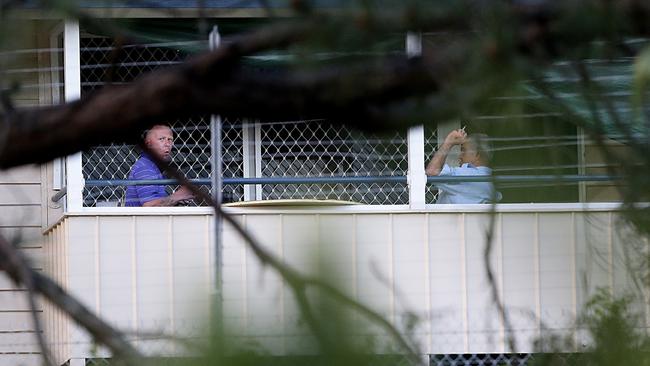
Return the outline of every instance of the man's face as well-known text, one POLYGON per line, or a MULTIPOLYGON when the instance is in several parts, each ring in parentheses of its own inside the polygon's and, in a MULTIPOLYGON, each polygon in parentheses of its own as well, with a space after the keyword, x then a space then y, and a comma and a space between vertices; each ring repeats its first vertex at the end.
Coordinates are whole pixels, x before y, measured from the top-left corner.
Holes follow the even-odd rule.
POLYGON ((461 146, 461 152, 459 156, 459 161, 461 165, 465 163, 469 163, 477 166, 478 159, 479 161, 479 156, 476 148, 474 144, 470 139, 466 139, 464 143, 461 146))
POLYGON ((150 148, 154 153, 158 157, 167 162, 171 160, 171 152, 173 145, 173 134, 170 128, 165 126, 154 126, 148 133, 145 138, 145 142, 146 146, 150 148))

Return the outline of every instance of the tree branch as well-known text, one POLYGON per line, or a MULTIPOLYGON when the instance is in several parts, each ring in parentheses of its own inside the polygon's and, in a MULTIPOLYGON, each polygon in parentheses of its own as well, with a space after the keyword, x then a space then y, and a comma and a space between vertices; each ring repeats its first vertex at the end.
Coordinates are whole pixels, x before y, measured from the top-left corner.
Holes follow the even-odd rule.
MULTIPOLYGON (((343 121, 348 125, 368 129, 404 127, 417 121, 390 110, 405 102, 411 108, 414 99, 438 93, 446 85, 452 85, 467 58, 485 56, 485 63, 499 63, 503 56, 543 57, 535 50, 553 50, 602 37, 604 29, 590 28, 580 34, 578 27, 565 27, 563 21, 571 20, 576 11, 599 5, 596 1, 585 1, 573 7, 542 1, 533 6, 512 5, 504 14, 512 20, 512 30, 517 36, 518 42, 497 44, 474 36, 488 48, 483 55, 467 52, 478 45, 468 42, 455 45, 455 52, 449 52, 451 46, 433 55, 425 53, 424 59, 409 60, 401 59, 384 60, 382 64, 312 70, 272 76, 243 69, 240 63, 242 57, 266 50, 282 48, 309 38, 320 31, 318 21, 327 22, 330 28, 347 17, 312 15, 301 21, 285 20, 238 38, 218 49, 179 66, 148 74, 129 85, 107 87, 87 96, 83 100, 65 105, 17 111, 5 117, 8 125, 7 145, 0 149, 0 170, 28 163, 41 163, 107 142, 135 142, 139 131, 163 120, 184 118, 199 114, 218 114, 224 117, 263 119, 327 118, 332 122, 343 121)), ((454 7, 423 16, 407 16, 408 8, 395 16, 396 24, 407 25, 415 19, 423 23, 430 18, 432 29, 441 22, 444 14, 456 14, 454 7)), ((614 5, 612 11, 619 17, 629 15, 632 10, 650 15, 650 7, 641 2, 631 0, 614 5)), ((472 12, 472 21, 458 25, 476 33, 476 26, 489 27, 481 23, 480 9, 472 12)), ((646 32, 646 28, 617 23, 614 32, 646 32)))
POLYGON ((305 295, 305 290, 309 287, 320 289, 337 301, 359 312, 385 329, 396 341, 401 349, 405 351, 412 361, 417 361, 417 354, 395 327, 386 320, 383 316, 362 304, 330 285, 316 278, 305 276, 270 253, 236 220, 230 215, 206 193, 195 186, 177 169, 156 156, 149 148, 142 144, 141 148, 149 154, 162 171, 166 171, 170 176, 178 180, 180 184, 191 190, 195 196, 211 204, 215 211, 215 220, 221 217, 232 226, 235 230, 245 241, 263 265, 268 265, 284 279, 292 290, 302 314, 323 349, 327 349, 329 340, 322 338, 320 325, 314 316, 311 305, 305 295))
POLYGON ((419 60, 398 59, 373 68, 329 69, 316 73, 298 72, 276 76, 266 76, 243 70, 238 63, 241 56, 265 49, 283 46, 302 36, 307 27, 299 22, 278 27, 271 35, 263 32, 252 34, 178 67, 170 68, 146 75, 130 85, 107 87, 79 101, 59 106, 21 110, 5 117, 8 123, 7 142, 0 154, 0 170, 23 164, 44 162, 110 141, 134 142, 139 131, 161 121, 205 113, 217 113, 225 117, 274 118, 345 117, 347 122, 382 121, 381 106, 404 96, 416 95, 435 89, 436 83, 419 60), (347 93, 351 86, 355 92, 347 93))

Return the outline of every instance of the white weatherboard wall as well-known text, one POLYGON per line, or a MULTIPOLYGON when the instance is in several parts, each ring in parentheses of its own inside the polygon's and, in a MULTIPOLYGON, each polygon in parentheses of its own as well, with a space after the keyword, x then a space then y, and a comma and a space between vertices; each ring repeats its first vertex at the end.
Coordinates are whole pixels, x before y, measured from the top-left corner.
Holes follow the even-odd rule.
MULTIPOLYGON (((124 332, 145 354, 172 355, 179 353, 179 348, 160 335, 171 334, 179 337, 190 336, 195 337, 203 334, 207 325, 212 287, 213 255, 212 251, 213 241, 210 229, 210 215, 190 215, 68 216, 48 231, 48 260, 47 272, 97 314, 124 332)), ((60 364, 72 358, 77 359, 107 356, 105 350, 96 351, 87 334, 64 317, 50 305, 46 310, 46 333, 55 351, 56 362, 60 364)))
MULTIPOLYGON (((426 353, 484 353, 507 352, 504 323, 492 302, 491 291, 487 280, 484 256, 485 234, 490 218, 488 213, 367 213, 345 214, 297 212, 258 213, 240 215, 239 220, 272 252, 302 272, 317 274, 324 260, 327 273, 350 295, 381 313, 402 329, 408 318, 405 313, 414 312, 421 321, 412 334, 426 353), (319 264, 315 254, 326 258, 319 264)), ((600 286, 617 295, 636 290, 625 268, 623 246, 626 232, 617 228, 618 214, 611 212, 578 212, 500 212, 495 219, 495 233, 490 261, 500 296, 508 310, 519 352, 533 352, 532 340, 542 335, 542 328, 552 331, 568 331, 579 342, 588 342, 573 329, 573 320, 587 300, 600 286)), ((232 229, 226 227, 224 234, 224 290, 227 323, 247 339, 251 338, 272 352, 281 353, 307 350, 304 326, 298 325, 296 307, 291 293, 268 267, 263 267, 232 229)))
MULTIPOLYGON (((271 252, 304 273, 316 274, 324 267, 331 276, 327 279, 341 284, 344 291, 384 315, 402 330, 407 310, 416 314, 421 321, 411 334, 426 353, 486 353, 506 352, 504 323, 492 304, 484 266, 484 238, 490 215, 483 212, 362 212, 337 212, 333 210, 254 210, 238 209, 231 212, 271 252)), ((180 335, 201 335, 208 316, 212 284, 213 258, 209 209, 192 209, 169 214, 140 212, 129 215, 117 212, 98 215, 83 213, 68 216, 48 233, 48 271, 96 312, 124 330, 142 332, 160 331, 180 335)), ((617 229, 618 214, 612 210, 592 212, 577 210, 537 212, 499 212, 495 218, 495 232, 491 262, 500 295, 508 308, 519 352, 533 352, 531 342, 544 328, 572 333, 578 344, 588 341, 573 328, 572 320, 598 286, 619 295, 634 287, 624 267, 624 230, 617 229)), ((276 273, 261 264, 230 225, 224 228, 223 266, 225 320, 232 335, 276 354, 314 351, 290 292, 276 273)), ((57 349, 57 361, 92 356, 87 337, 50 308, 46 308, 48 335, 57 349)), ((177 354, 182 351, 162 341, 133 336, 134 343, 147 353, 177 354)), ((648 319, 644 305, 638 307, 648 319)))
MULTIPOLYGON (((0 235, 11 242, 16 243, 22 252, 32 260, 32 267, 42 271, 43 244, 42 229, 59 211, 55 204, 49 201, 50 193, 48 184, 51 180, 49 164, 18 167, 8 170, 0 170, 0 235)), ((5 45, 1 59, 3 70, 8 72, 2 76, 7 85, 14 83, 21 86, 18 93, 12 95, 12 100, 17 107, 30 107, 52 103, 50 89, 29 87, 46 81, 42 79, 44 73, 36 70, 46 70, 49 66, 49 54, 45 52, 29 52, 40 47, 49 48, 46 22, 22 20, 14 22, 14 34, 6 39, 10 43, 5 45)), ((38 365, 42 362, 25 290, 16 287, 4 273, 0 273, 0 366, 29 365, 38 365)), ((40 301, 37 305, 38 314, 42 316, 42 307, 40 301)))

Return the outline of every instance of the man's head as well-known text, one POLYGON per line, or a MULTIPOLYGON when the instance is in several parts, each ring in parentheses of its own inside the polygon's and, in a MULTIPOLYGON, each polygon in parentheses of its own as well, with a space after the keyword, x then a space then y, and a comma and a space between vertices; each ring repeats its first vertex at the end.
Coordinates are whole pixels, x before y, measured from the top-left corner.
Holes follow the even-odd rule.
POLYGON ((155 125, 145 133, 144 142, 147 147, 157 156, 165 161, 171 161, 171 152, 173 145, 173 133, 170 127, 163 125, 155 125))
POLYGON ((477 166, 487 166, 491 158, 491 147, 490 147, 487 135, 483 134, 473 134, 466 137, 464 141, 461 145, 461 152, 459 158, 461 164, 468 163, 477 166))

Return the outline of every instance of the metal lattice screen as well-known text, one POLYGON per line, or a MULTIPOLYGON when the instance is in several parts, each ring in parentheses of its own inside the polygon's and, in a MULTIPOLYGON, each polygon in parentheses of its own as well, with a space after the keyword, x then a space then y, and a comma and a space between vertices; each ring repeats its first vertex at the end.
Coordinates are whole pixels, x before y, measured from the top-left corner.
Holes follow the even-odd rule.
MULTIPOLYGON (((239 121, 231 122, 225 119, 222 123, 222 136, 221 140, 222 146, 222 178, 235 178, 244 176, 244 153, 243 149, 244 139, 243 124, 239 121)), ((244 200, 244 185, 223 185, 222 192, 224 202, 238 202, 244 200)))
MULTIPOLYGON (((425 134, 425 140, 424 151, 425 163, 426 165, 438 149, 438 130, 435 128, 431 128, 427 125, 424 130, 425 134)), ((425 202, 429 204, 435 203, 438 195, 438 189, 432 184, 427 184, 425 190, 426 188, 425 197, 425 202)))
MULTIPOLYGON (((242 121, 225 119, 222 124, 222 169, 224 178, 251 177, 333 177, 406 176, 408 168, 406 131, 387 136, 356 132, 339 124, 330 124, 323 121, 300 121, 255 123, 247 124, 242 121)), ((108 83, 118 84, 130 82, 140 74, 183 61, 190 53, 181 50, 178 43, 121 46, 117 51, 111 39, 100 37, 81 37, 81 69, 82 93, 88 93, 108 83)), ((346 200, 368 204, 408 204, 408 187, 402 183, 371 183, 357 184, 339 183, 335 184, 267 184, 255 186, 224 185, 223 192, 224 202, 261 199, 302 199, 306 198, 346 200)), ((210 134, 208 117, 198 117, 190 120, 169 121, 176 137, 171 160, 191 179, 210 179, 210 134)), ((132 145, 112 144, 96 147, 82 154, 82 166, 84 179, 100 181, 127 179, 131 168, 140 154, 132 145)), ((85 186, 84 206, 123 205, 125 186, 85 186)), ((427 138, 427 159, 437 144, 435 130, 427 138)), ((433 202, 435 191, 427 195, 429 202, 433 202)), ((166 187, 170 193, 176 187, 166 187)))
MULTIPOLYGON (((173 163, 191 179, 210 178, 210 137, 209 124, 206 118, 194 118, 183 122, 177 121, 170 124, 174 134, 174 138, 183 142, 175 144, 172 156, 173 163)), ((110 144, 96 147, 84 153, 82 162, 84 178, 88 180, 96 180, 127 179, 133 165, 139 157, 139 151, 134 145, 120 144, 110 144)), ((125 187, 121 186, 86 186, 84 190, 84 206, 103 205, 105 201, 111 204, 121 204, 124 197, 125 187)), ((177 187, 168 187, 168 194, 177 187)))
MULTIPOLYGON (((114 46, 112 39, 104 37, 82 36, 80 41, 81 75, 82 94, 91 92, 107 84, 120 84, 129 83, 142 74, 163 67, 180 63, 188 57, 190 52, 186 51, 190 45, 199 49, 207 48, 207 41, 164 43, 140 45, 122 45, 119 49, 114 46)), ((177 142, 173 154, 173 162, 190 178, 210 178, 210 138, 209 123, 205 117, 196 117, 192 119, 180 121, 160 121, 170 123, 177 142)), ((127 179, 131 168, 140 154, 133 145, 119 144, 111 144, 92 148, 82 154, 82 166, 84 179, 91 180, 127 179)), ((121 205, 124 198, 125 186, 85 186, 83 194, 85 206, 108 205, 121 205)), ((167 187, 170 192, 174 187, 167 187)))
MULTIPOLYGON (((269 177, 378 176, 405 176, 408 170, 406 133, 396 133, 391 136, 381 136, 356 132, 342 126, 329 124, 324 121, 303 121, 299 122, 261 124, 261 176, 269 177)), ((342 184, 262 185, 262 199, 285 199, 302 198, 333 199, 359 202, 367 204, 408 204, 408 191, 405 184, 388 183, 342 184)))

